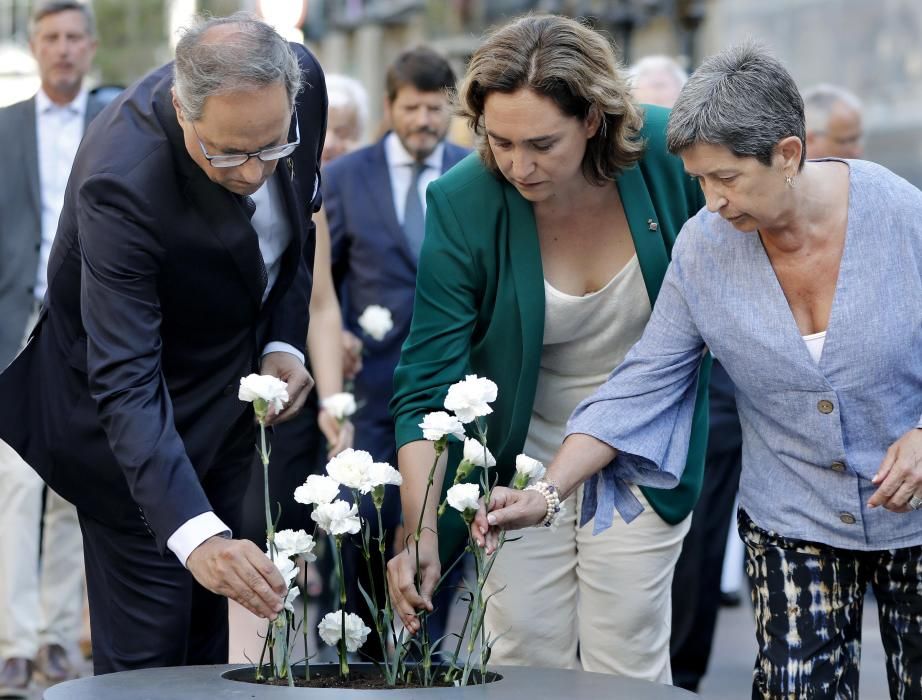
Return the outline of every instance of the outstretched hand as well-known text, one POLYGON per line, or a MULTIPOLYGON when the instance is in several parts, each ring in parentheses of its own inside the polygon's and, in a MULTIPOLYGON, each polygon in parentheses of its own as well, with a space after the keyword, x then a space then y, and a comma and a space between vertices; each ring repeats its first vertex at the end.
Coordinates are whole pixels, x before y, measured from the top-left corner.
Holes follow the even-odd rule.
POLYGON ((289 420, 298 414, 302 408, 307 397, 314 385, 314 381, 302 362, 293 354, 282 351, 277 351, 264 354, 261 363, 261 374, 272 375, 286 382, 289 396, 289 403, 281 412, 274 414, 271 408, 265 422, 267 426, 280 423, 289 420))
POLYGON ((432 598, 441 573, 437 537, 430 533, 424 533, 419 542, 419 572, 420 586, 418 591, 416 584, 417 571, 416 550, 417 545, 410 536, 406 545, 387 563, 387 575, 391 600, 406 629, 411 635, 419 631, 420 623, 417 615, 418 611, 424 610, 429 612, 433 611, 432 598))
POLYGON ((471 527, 472 536, 478 545, 485 548, 486 554, 492 554, 498 545, 499 535, 502 530, 513 530, 536 525, 542 521, 547 513, 547 501, 539 492, 531 490, 519 490, 498 486, 491 490, 490 495, 489 513, 482 502, 471 527))
POLYGON ((231 539, 213 536, 203 542, 189 555, 186 564, 196 581, 212 592, 232 599, 257 616, 273 620, 282 609, 287 590, 284 579, 270 559, 252 541, 231 539))

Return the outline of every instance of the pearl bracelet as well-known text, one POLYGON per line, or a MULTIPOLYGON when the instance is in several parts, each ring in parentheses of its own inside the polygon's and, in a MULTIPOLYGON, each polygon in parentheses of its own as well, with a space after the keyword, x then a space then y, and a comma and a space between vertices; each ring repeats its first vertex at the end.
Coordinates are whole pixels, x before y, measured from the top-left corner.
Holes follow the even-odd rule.
POLYGON ((560 500, 557 488, 552 484, 543 480, 539 480, 528 486, 523 490, 531 490, 539 492, 545 499, 547 506, 545 516, 538 526, 550 527, 556 520, 560 512, 560 500))

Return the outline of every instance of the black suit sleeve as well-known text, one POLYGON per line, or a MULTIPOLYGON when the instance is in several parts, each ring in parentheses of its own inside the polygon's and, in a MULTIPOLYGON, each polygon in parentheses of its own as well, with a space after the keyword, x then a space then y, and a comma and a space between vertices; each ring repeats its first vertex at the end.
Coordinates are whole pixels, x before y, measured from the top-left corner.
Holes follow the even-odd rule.
POLYGON ((300 243, 302 252, 293 282, 273 312, 267 340, 285 342, 303 351, 306 343, 315 243, 315 226, 310 217, 320 208, 322 202, 320 165, 327 123, 327 96, 324 75, 315 57, 301 45, 291 44, 302 70, 302 89, 295 101, 301 137, 301 143, 292 158, 294 166, 293 186, 299 201, 298 216, 302 218, 297 228, 302 236, 300 243))
POLYGON ((143 510, 162 548, 171 534, 188 519, 212 509, 175 426, 172 403, 161 367, 161 308, 158 296, 158 279, 164 254, 148 202, 119 178, 104 174, 88 179, 80 190, 78 213, 82 266, 80 301, 83 324, 87 334, 87 364, 89 388, 111 448, 126 477, 132 496, 143 510))

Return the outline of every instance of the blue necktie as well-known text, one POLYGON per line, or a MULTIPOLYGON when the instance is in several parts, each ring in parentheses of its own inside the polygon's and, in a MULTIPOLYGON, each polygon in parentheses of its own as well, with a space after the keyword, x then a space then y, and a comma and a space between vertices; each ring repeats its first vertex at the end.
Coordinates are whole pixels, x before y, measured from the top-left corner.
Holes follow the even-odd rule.
POLYGON ((421 174, 428 166, 424 163, 414 163, 411 167, 413 168, 410 185, 406 195, 404 217, 404 232, 411 251, 418 260, 425 232, 425 217, 422 203, 419 193, 419 182, 421 174))
MULTIPOLYGON (((256 204, 252 197, 244 195, 239 198, 245 212, 249 220, 252 220, 256 209, 256 204)), ((258 262, 258 272, 261 291, 262 289, 264 294, 268 283, 268 274, 261 253, 258 262)))

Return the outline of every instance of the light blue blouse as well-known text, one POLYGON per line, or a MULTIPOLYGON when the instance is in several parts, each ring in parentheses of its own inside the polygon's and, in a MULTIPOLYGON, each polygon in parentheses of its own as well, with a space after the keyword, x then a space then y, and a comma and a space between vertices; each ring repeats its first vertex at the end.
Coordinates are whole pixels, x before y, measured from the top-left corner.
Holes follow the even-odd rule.
POLYGON ((577 407, 568 425, 568 433, 587 433, 621 450, 619 456, 587 484, 582 523, 596 514, 596 532, 610 525, 614 508, 628 521, 642 510, 626 484, 631 482, 663 488, 676 484, 685 464, 699 365, 706 347, 720 360, 736 385, 743 436, 743 464, 739 495, 741 505, 759 527, 782 535, 860 551, 922 545, 922 510, 901 514, 865 505, 876 488, 871 482, 890 444, 922 422, 922 192, 886 169, 866 161, 849 161, 850 181, 846 239, 823 352, 818 364, 811 358, 757 233, 741 233, 718 215, 702 210, 685 224, 673 250, 673 259, 644 335, 601 388, 577 407))

